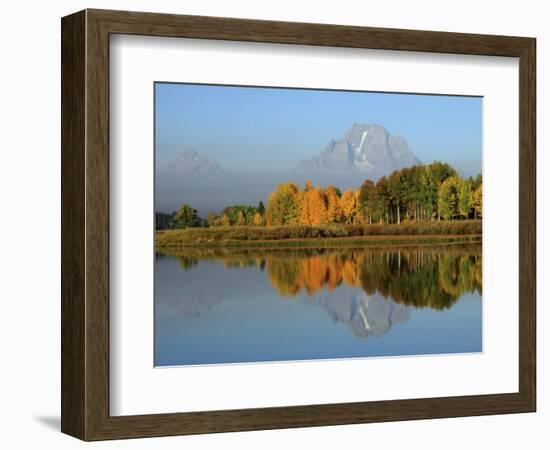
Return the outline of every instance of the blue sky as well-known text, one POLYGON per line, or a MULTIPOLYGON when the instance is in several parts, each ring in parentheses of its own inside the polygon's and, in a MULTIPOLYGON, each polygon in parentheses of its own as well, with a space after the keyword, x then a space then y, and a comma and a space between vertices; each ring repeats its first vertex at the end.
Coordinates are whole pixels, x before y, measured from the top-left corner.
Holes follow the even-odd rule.
POLYGON ((465 175, 474 175, 481 172, 482 144, 482 97, 467 97, 316 90, 242 87, 184 84, 156 83, 156 141, 157 161, 161 163, 169 160, 186 149, 192 149, 215 161, 225 170, 278 171, 292 170, 300 160, 318 155, 331 139, 339 140, 353 123, 376 123, 386 128, 390 134, 403 136, 416 156, 425 163, 437 160, 449 162, 465 175))

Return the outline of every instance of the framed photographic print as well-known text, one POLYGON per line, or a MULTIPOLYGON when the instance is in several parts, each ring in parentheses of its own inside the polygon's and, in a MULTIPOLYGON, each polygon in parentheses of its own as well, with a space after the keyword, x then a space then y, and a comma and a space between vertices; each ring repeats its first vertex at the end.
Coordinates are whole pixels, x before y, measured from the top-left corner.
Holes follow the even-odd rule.
POLYGON ((536 402, 535 227, 535 39, 527 38, 97 10, 87 10, 62 18, 62 431, 85 440, 94 440, 464 416, 535 411, 536 402))

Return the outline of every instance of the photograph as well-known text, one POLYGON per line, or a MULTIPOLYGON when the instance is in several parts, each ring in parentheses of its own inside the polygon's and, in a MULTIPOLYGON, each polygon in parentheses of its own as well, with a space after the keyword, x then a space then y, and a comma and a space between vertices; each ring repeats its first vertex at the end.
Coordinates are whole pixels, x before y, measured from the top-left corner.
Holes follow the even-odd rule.
POLYGON ((482 317, 482 121, 483 97, 471 96, 156 82, 154 87, 155 143, 154 367, 470 353, 483 352, 482 317))

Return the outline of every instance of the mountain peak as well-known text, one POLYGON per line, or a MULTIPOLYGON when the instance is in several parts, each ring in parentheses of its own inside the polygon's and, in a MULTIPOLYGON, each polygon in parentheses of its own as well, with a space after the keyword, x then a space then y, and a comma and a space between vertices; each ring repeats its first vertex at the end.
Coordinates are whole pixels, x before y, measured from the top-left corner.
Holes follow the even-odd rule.
POLYGON ((383 127, 377 124, 359 123, 354 123, 345 133, 341 140, 331 140, 319 156, 300 162, 297 168, 298 172, 322 172, 326 173, 337 172, 355 172, 364 173, 373 178, 387 175, 396 170, 421 163, 409 148, 405 139, 400 136, 393 136, 383 127))
POLYGON ((165 164, 166 168, 182 173, 192 173, 196 174, 211 173, 221 173, 222 171, 219 165, 215 162, 203 156, 194 150, 187 149, 183 152, 173 159, 165 164))

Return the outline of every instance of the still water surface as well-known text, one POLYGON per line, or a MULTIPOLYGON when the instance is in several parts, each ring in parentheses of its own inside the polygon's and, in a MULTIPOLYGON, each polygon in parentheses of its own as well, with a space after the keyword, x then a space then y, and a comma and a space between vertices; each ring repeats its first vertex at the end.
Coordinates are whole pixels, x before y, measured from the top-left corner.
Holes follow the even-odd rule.
POLYGON ((175 255, 157 254, 155 264, 155 366, 364 357, 469 352, 482 352, 482 269, 481 244, 429 247, 395 248, 360 248, 272 250, 212 249, 190 249, 175 255))

